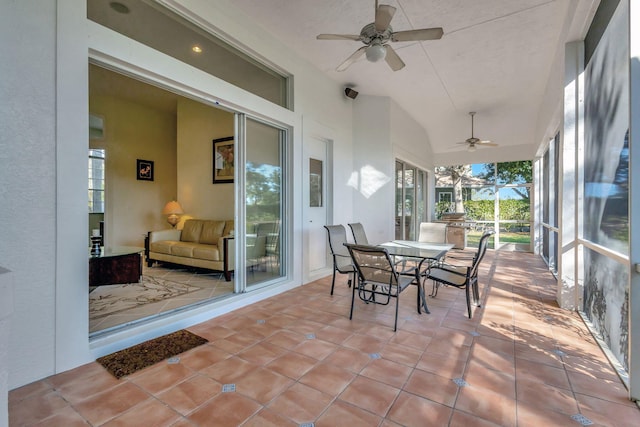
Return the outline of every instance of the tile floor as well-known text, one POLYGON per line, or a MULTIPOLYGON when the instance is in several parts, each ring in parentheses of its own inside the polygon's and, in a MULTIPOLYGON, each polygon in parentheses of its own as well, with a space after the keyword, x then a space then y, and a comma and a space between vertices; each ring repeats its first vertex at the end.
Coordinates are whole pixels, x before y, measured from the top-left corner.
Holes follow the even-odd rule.
POLYGON ((393 307, 366 305, 357 300, 353 320, 348 319, 350 292, 342 275, 334 296, 329 296, 330 277, 312 283, 188 329, 208 339, 209 343, 181 355, 178 364, 160 363, 118 381, 95 362, 9 392, 10 426, 83 426, 395 426, 640 426, 640 409, 628 399, 624 387, 577 315, 557 308, 553 280, 542 262, 531 254, 489 251, 481 267, 483 308, 475 310, 472 321, 466 318, 464 292, 454 288, 441 289, 436 299, 428 299, 431 314, 418 315, 415 310, 415 287, 402 294, 398 331, 393 333, 393 307))

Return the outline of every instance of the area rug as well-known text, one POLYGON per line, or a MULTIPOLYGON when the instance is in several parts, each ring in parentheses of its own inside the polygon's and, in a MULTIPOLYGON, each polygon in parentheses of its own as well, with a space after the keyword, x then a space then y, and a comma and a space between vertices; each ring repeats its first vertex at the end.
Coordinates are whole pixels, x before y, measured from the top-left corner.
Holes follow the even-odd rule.
POLYGON ((147 276, 143 276, 140 283, 136 283, 120 285, 109 285, 99 286, 89 294, 89 316, 90 320, 100 319, 109 315, 150 303, 152 303, 187 294, 201 289, 201 288, 185 284, 154 277, 147 276))
POLYGON ((179 331, 147 341, 129 348, 125 349, 97 359, 98 362, 113 375, 119 379, 130 374, 164 360, 175 356, 188 350, 209 342, 206 339, 185 330, 179 330, 179 331))

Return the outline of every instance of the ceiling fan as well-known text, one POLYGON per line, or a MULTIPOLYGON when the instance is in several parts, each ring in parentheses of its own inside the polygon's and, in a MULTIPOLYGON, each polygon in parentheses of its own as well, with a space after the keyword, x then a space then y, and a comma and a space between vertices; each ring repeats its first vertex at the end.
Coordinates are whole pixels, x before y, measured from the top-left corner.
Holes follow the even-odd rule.
POLYGON ((363 27, 359 35, 337 34, 321 34, 317 36, 317 40, 347 40, 360 41, 366 45, 357 50, 335 69, 338 71, 344 71, 364 54, 369 62, 376 62, 384 59, 393 71, 397 71, 403 68, 405 64, 388 42, 436 40, 441 38, 444 30, 440 27, 393 32, 390 23, 396 11, 395 7, 388 5, 379 5, 375 0, 375 21, 363 27))
POLYGON ((471 117, 471 137, 467 139, 463 142, 459 142, 455 144, 468 144, 468 151, 472 152, 475 151, 477 146, 484 147, 495 147, 499 145, 488 140, 481 140, 478 138, 474 137, 474 116, 477 112, 468 112, 471 117))

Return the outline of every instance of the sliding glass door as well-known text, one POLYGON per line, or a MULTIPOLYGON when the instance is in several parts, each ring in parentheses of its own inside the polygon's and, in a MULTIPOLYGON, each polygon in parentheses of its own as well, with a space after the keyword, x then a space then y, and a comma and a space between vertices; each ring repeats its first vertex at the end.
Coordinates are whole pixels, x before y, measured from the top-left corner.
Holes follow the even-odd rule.
POLYGON ((247 118, 246 122, 245 191, 245 228, 246 232, 245 249, 246 285, 250 287, 284 276, 285 270, 282 256, 283 250, 284 184, 283 179, 286 131, 263 122, 247 118))

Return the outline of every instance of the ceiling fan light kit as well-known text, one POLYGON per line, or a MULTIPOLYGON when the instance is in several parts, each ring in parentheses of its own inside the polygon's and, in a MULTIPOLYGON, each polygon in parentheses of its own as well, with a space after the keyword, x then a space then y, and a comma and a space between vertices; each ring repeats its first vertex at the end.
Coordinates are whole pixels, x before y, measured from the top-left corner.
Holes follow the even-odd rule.
POLYGON ((388 42, 421 41, 440 39, 443 35, 443 28, 420 29, 394 32, 390 23, 396 11, 395 7, 388 5, 379 5, 375 0, 375 21, 363 27, 359 35, 335 34, 321 34, 317 36, 317 40, 349 40, 362 42, 364 45, 357 50, 337 67, 335 71, 344 71, 364 54, 369 62, 377 62, 384 59, 394 72, 404 68, 405 64, 388 42))
POLYGON ((499 145, 488 140, 482 140, 474 136, 474 117, 477 112, 468 112, 471 117, 471 137, 467 139, 463 142, 459 142, 456 144, 467 144, 467 150, 470 152, 475 152, 478 146, 485 147, 495 147, 499 145))

